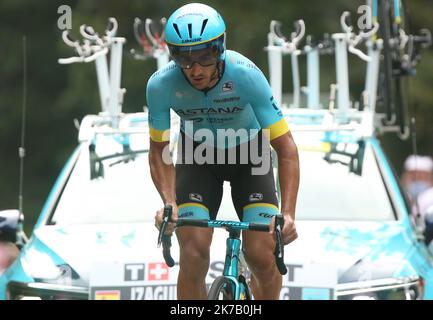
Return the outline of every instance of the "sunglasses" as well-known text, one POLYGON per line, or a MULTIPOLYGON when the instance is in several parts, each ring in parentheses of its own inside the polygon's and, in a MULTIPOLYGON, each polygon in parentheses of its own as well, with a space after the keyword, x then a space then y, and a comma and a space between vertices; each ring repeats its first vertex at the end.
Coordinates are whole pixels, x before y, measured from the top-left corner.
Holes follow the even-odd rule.
POLYGON ((219 53, 217 47, 210 47, 204 49, 192 51, 188 50, 189 51, 173 50, 171 51, 171 55, 174 61, 183 69, 191 69, 195 62, 204 67, 208 67, 217 63, 219 58, 219 53))

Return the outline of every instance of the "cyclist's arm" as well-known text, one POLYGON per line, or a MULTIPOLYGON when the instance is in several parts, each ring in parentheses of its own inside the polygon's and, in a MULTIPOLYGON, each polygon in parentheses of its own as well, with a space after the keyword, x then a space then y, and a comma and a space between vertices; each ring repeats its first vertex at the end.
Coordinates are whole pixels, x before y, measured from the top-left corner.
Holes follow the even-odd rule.
POLYGON ((149 160, 150 170, 152 179, 164 203, 175 203, 175 172, 171 157, 168 151, 170 134, 170 111, 169 92, 167 92, 167 86, 163 85, 163 79, 156 74, 154 74, 149 81, 147 85, 146 96, 147 98, 150 139, 149 160))
POLYGON ((288 132, 283 135, 271 141, 271 145, 275 150, 278 156, 278 171, 281 194, 281 212, 285 217, 290 216, 293 220, 295 219, 296 203, 297 196, 299 185, 299 161, 297 147, 290 132, 288 132))
POLYGON ((151 139, 150 141, 149 160, 150 170, 152 179, 165 205, 166 204, 175 204, 175 171, 174 167, 172 163, 167 163, 163 160, 163 156, 167 156, 168 152, 164 151, 168 149, 169 142, 156 142, 151 139))

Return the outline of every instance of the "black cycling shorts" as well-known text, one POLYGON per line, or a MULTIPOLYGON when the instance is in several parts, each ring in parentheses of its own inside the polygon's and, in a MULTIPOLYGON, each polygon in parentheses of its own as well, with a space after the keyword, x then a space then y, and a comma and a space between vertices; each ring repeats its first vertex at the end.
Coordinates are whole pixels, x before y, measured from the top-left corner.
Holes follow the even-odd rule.
MULTIPOLYGON (((263 223, 268 223, 272 216, 279 213, 277 196, 275 186, 270 149, 264 154, 260 153, 263 162, 258 164, 256 160, 252 160, 249 156, 247 163, 240 163, 239 153, 241 149, 240 144, 236 148, 236 161, 232 164, 227 163, 229 151, 234 149, 224 149, 226 163, 217 163, 217 152, 214 148, 214 163, 199 164, 193 159, 188 162, 184 160, 191 155, 184 152, 185 148, 179 148, 178 159, 176 166, 176 195, 179 212, 179 218, 216 219, 223 195, 223 184, 225 180, 230 182, 233 204, 240 221, 263 223), (253 174, 252 169, 260 168, 260 174, 253 174)), ((188 138, 181 131, 179 142, 179 146, 188 138)), ((260 131, 256 138, 261 146, 262 135, 260 131)), ((201 144, 193 141, 193 151, 201 144)))

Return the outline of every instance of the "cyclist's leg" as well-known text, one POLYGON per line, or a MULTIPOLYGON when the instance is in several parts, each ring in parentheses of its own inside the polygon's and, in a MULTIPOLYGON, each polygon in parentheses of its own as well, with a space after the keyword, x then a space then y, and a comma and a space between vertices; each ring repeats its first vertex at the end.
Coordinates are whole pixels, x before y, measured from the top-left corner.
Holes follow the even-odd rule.
MULTIPOLYGON (((176 165, 176 194, 179 211, 179 218, 214 219, 220 204, 222 196, 222 188, 223 182, 216 178, 205 165, 176 165)), ((212 239, 213 229, 209 229, 193 227, 184 227, 176 229, 176 232, 180 248, 180 269, 178 279, 177 295, 178 299, 206 299, 207 295, 205 279, 209 266, 209 252, 212 239)))
MULTIPOLYGON (((241 174, 232 181, 232 196, 234 204, 240 219, 244 221, 263 223, 269 223, 273 215, 279 214, 278 205, 272 168, 272 166, 266 175, 251 175, 251 167, 246 166, 241 170, 241 174)), ((243 231, 243 246, 245 258, 252 273, 251 283, 251 287, 253 295, 256 299, 278 299, 282 284, 282 278, 276 266, 274 254, 275 242, 274 237, 269 233, 250 231, 243 231)))

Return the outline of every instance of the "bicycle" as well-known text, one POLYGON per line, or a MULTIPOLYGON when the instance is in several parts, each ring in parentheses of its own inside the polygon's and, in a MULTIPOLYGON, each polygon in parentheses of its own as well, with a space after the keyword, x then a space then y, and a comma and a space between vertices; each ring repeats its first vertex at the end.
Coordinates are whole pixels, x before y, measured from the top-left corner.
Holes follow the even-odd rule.
MULTIPOLYGON (((180 218, 176 223, 176 227, 191 226, 207 228, 225 228, 229 233, 226 243, 226 255, 223 272, 223 276, 219 276, 213 281, 208 294, 208 300, 252 300, 251 291, 244 275, 239 272, 239 265, 241 250, 241 241, 240 236, 241 230, 245 230, 269 232, 269 225, 247 222, 216 220, 205 220, 180 218)), ((175 264, 170 252, 171 242, 171 235, 164 235, 168 222, 171 222, 172 209, 171 205, 166 205, 164 208, 163 220, 158 237, 158 247, 163 244, 163 256, 167 265, 171 268, 175 264)), ((281 215, 277 215, 275 221, 275 226, 274 230, 276 239, 276 244, 274 254, 277 267, 280 273, 284 275, 288 272, 284 261, 284 250, 281 233, 285 218, 281 215)))
POLYGON ((430 47, 432 43, 432 39, 431 32, 427 29, 421 29, 417 35, 410 32, 409 28, 408 3, 402 0, 372 0, 372 17, 373 21, 379 21, 380 27, 380 35, 383 40, 383 69, 381 73, 381 85, 382 89, 381 96, 386 113, 385 123, 388 125, 398 124, 399 130, 398 134, 403 140, 409 137, 408 117, 408 93, 403 91, 407 90, 407 80, 403 79, 407 76, 412 76, 416 74, 416 67, 421 58, 420 50, 430 47))

